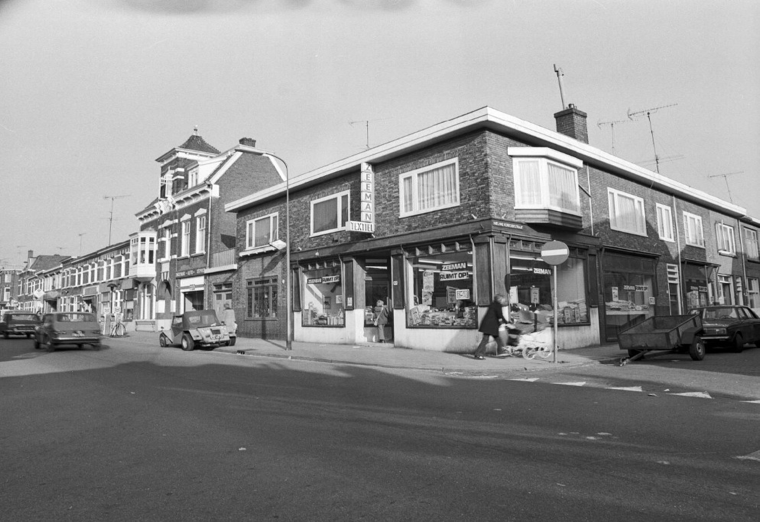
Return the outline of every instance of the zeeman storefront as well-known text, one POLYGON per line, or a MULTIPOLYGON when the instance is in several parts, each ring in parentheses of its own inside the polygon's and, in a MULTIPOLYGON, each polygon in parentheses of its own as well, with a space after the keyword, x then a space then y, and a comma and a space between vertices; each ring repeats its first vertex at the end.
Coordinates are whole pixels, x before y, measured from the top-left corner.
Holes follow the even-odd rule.
MULTIPOLYGON (((510 315, 523 333, 537 343, 553 343, 552 268, 540 258, 541 246, 552 238, 523 236, 520 232, 529 232, 520 224, 493 221, 453 227, 448 232, 462 232, 439 240, 434 232, 421 232, 402 241, 379 238, 356 243, 340 252, 322 249, 318 252, 299 252, 293 255, 292 267, 294 319, 294 339, 298 341, 364 345, 379 340, 375 322, 377 301, 383 301, 392 314, 384 335, 397 347, 453 352, 471 352, 480 340, 479 321, 496 294, 510 296, 510 315)), ((570 258, 558 268, 558 343, 561 348, 588 346, 599 342, 598 306, 589 299, 596 293, 596 247, 569 242, 570 258)))

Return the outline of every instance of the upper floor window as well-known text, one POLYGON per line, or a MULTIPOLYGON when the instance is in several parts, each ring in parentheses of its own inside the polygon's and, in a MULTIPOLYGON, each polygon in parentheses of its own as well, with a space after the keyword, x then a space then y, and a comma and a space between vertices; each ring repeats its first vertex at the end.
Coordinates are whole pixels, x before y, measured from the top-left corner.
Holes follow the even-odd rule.
POLYGON ((580 199, 577 173, 584 163, 577 159, 549 148, 517 147, 508 147, 508 154, 513 157, 515 204, 515 209, 550 209, 580 215, 580 199))
POLYGON ((684 219, 685 241, 687 245, 705 247, 703 230, 701 217, 684 211, 683 214, 684 219))
POLYGON ((758 236, 757 231, 747 228, 744 229, 745 237, 745 244, 746 254, 749 259, 760 260, 760 251, 758 247, 758 236))
POLYGON ((608 193, 610 220, 610 225, 612 229, 639 235, 646 236, 646 224, 644 206, 644 202, 642 198, 621 192, 614 189, 608 188, 608 193))
POLYGON ((672 219, 672 209, 668 206, 657 203, 656 203, 658 232, 660 239, 667 241, 674 241, 674 237, 672 219))
POLYGON ((459 205, 459 187, 458 158, 450 160, 402 174, 399 176, 400 216, 402 217, 453 207, 459 205))
POLYGON ((187 220, 182 223, 181 251, 181 256, 190 256, 190 237, 191 231, 190 226, 190 222, 191 221, 187 220))
POLYGON ((349 192, 345 191, 340 193, 316 200, 311 201, 311 235, 317 235, 345 229, 346 223, 348 221, 349 207, 349 192))
POLYGON ((246 249, 250 249, 267 246, 272 242, 278 239, 278 214, 276 213, 255 219, 247 222, 246 241, 246 249))
POLYGON ((206 224, 207 222, 205 214, 201 216, 197 217, 196 246, 195 253, 205 252, 206 246, 206 224))
POLYGON ((735 254, 736 252, 735 246, 734 231, 733 227, 720 223, 716 223, 716 234, 718 246, 718 250, 720 253, 731 254, 735 254))

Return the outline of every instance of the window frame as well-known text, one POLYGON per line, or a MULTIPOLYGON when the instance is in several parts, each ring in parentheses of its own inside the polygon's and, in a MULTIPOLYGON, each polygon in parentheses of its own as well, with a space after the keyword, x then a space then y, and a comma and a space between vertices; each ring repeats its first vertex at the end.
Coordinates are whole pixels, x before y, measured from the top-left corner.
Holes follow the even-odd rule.
POLYGON ((721 222, 715 223, 716 231, 716 240, 718 252, 724 255, 736 255, 736 250, 735 233, 733 227, 721 222), (729 248, 721 248, 726 246, 729 248))
POLYGON ((278 320, 280 289, 277 277, 266 277, 252 278, 246 280, 246 320, 257 320, 261 321, 272 320, 278 320), (272 314, 265 316, 258 316, 253 313, 256 308, 257 298, 257 289, 261 290, 268 291, 268 296, 266 297, 267 305, 267 310, 272 314))
POLYGON ((189 257, 190 255, 191 226, 190 220, 186 219, 181 222, 181 240, 180 257, 189 257))
POLYGON ((704 230, 701 216, 685 211, 683 211, 684 227, 684 241, 686 245, 693 246, 701 248, 705 248, 704 230), (698 228, 699 236, 696 243, 690 240, 688 219, 693 219, 698 228))
POLYGON ((271 243, 279 238, 279 212, 276 212, 246 221, 246 244, 245 251, 255 251, 269 247, 271 247, 271 243), (270 241, 264 245, 255 245, 256 231, 256 223, 265 219, 269 219, 269 231, 270 241), (276 218, 276 225, 273 223, 272 217, 276 218))
POLYGON ((456 207, 461 205, 460 190, 460 177, 458 157, 447 160, 399 174, 398 182, 399 192, 399 217, 403 218, 442 210, 456 207), (419 209, 418 195, 418 187, 417 183, 420 175, 449 166, 454 165, 455 202, 445 204, 430 208, 419 209), (404 188, 404 182, 407 178, 411 178, 412 182, 412 192, 411 196, 412 206, 412 210, 405 212, 405 206, 406 192, 404 188))
POLYGON ((756 230, 747 227, 743 227, 745 235, 744 237, 745 241, 745 254, 749 260, 760 261, 760 246, 758 243, 758 234, 756 230))
POLYGON ((643 198, 615 189, 608 187, 608 207, 610 228, 620 232, 627 233, 644 237, 648 237, 646 226, 646 208, 643 198), (614 215, 615 220, 613 221, 613 208, 611 199, 615 200, 614 209, 620 208, 616 200, 620 197, 626 197, 633 200, 635 209, 640 207, 641 213, 638 220, 642 231, 626 229, 616 223, 618 218, 616 212, 614 215))
POLYGON ((656 207, 658 234, 660 239, 664 241, 673 242, 675 241, 673 223, 673 209, 669 206, 657 202, 656 207), (664 214, 667 214, 667 223, 663 222, 664 214), (669 232, 669 238, 666 233, 665 236, 662 232, 669 232), (665 224, 668 230, 665 230, 665 224))
POLYGON ((196 231, 195 252, 196 254, 201 253, 205 253, 206 249, 206 238, 207 222, 207 218, 205 214, 196 217, 196 231))
POLYGON ((314 237, 337 232, 342 231, 346 229, 346 224, 350 219, 351 198, 350 194, 350 190, 345 190, 317 199, 310 201, 310 237, 314 237), (316 232, 314 230, 314 207, 318 204, 333 199, 337 199, 337 228, 316 232), (341 225, 341 221, 343 212, 342 201, 343 196, 347 196, 346 205, 346 222, 341 225))

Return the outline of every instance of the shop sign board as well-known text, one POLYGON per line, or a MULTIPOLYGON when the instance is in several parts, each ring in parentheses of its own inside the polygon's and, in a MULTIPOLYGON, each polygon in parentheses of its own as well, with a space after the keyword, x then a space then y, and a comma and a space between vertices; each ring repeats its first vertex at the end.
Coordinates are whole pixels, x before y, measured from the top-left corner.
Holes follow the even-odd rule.
POLYGON ((371 163, 361 163, 360 203, 360 221, 347 221, 347 230, 353 232, 375 233, 375 211, 374 207, 375 199, 375 187, 374 174, 371 163))
POLYGON ((569 256, 569 248, 565 243, 557 241, 552 241, 543 245, 541 252, 541 256, 544 262, 550 265, 559 265, 565 262, 569 256))
POLYGON ((440 272, 440 280, 442 281, 461 280, 465 280, 470 278, 469 272, 440 272))
POLYGON ((308 284, 317 284, 340 283, 340 275, 335 275, 333 276, 326 276, 315 278, 308 278, 307 281, 308 284))

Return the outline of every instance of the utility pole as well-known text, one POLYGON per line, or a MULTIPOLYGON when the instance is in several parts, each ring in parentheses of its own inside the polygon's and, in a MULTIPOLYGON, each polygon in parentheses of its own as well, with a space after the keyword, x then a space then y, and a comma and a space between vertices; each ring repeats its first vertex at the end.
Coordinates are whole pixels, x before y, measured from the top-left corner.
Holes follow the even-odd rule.
POLYGON ((562 78, 564 74, 561 68, 558 68, 555 63, 554 68, 554 72, 556 73, 558 80, 561 100, 562 106, 562 111, 567 107, 565 103, 564 92, 564 88, 562 78))
POLYGON ((656 148, 654 135, 651 118, 651 114, 658 111, 658 110, 674 106, 678 104, 668 104, 670 105, 661 106, 653 108, 643 110, 635 112, 628 111, 628 118, 633 121, 635 118, 644 114, 647 116, 649 123, 653 146, 655 159, 656 168, 656 172, 659 173, 659 159, 656 148))
POLYGON ((111 206, 109 222, 109 235, 108 246, 112 245, 111 244, 111 236, 112 228, 113 214, 114 200, 123 198, 130 197, 130 195, 120 195, 116 196, 104 196, 103 199, 111 199, 111 206))
POLYGON ((725 173, 722 174, 708 175, 709 178, 712 178, 721 176, 724 178, 727 188, 730 202, 733 203, 730 188, 728 183, 727 178, 729 175, 740 174, 744 172, 745 171, 737 171, 733 172, 725 173))
POLYGON ((621 124, 626 123, 630 120, 617 120, 615 121, 599 121, 597 124, 600 129, 601 129, 603 125, 609 125, 611 129, 611 151, 614 155, 615 149, 615 141, 614 126, 617 124, 621 124))

